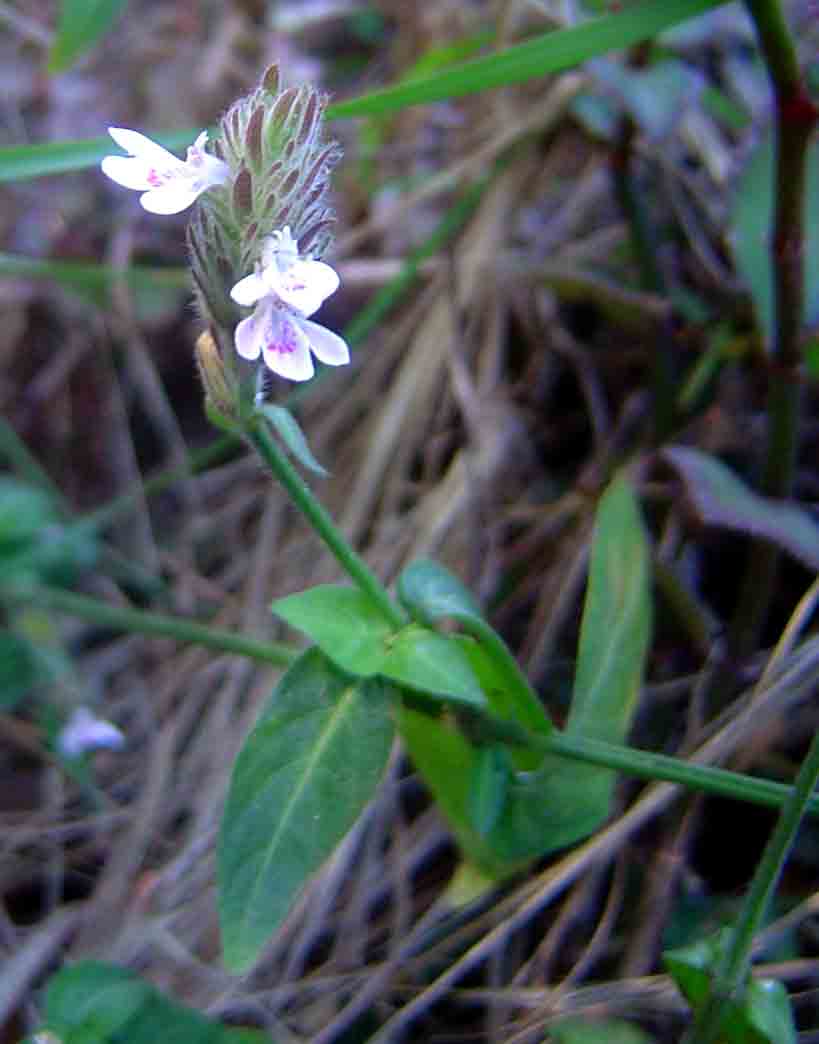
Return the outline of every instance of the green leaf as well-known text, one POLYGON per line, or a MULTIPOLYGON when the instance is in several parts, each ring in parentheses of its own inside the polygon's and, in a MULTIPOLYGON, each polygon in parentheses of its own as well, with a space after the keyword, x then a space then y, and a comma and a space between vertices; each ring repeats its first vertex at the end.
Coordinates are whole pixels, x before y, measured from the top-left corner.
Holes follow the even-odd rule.
POLYGON ((304 653, 278 683, 235 764, 221 830, 218 853, 219 902, 224 954, 228 967, 237 972, 247 969, 284 919, 298 893, 348 831, 376 789, 387 761, 393 735, 390 688, 378 680, 353 679, 339 672, 316 648, 304 653))
MULTIPOLYGON (((98 165, 106 155, 123 153, 107 135, 91 140, 20 145, 0 147, 0 184, 18 180, 28 180, 36 177, 77 171, 98 165)), ((199 133, 195 130, 179 130, 170 132, 147 133, 151 138, 169 149, 175 150, 189 145, 199 133)))
MULTIPOLYGON (((433 623, 445 619, 456 620, 477 642, 462 642, 461 647, 466 654, 492 709, 501 716, 514 720, 535 731, 548 732, 552 727, 537 697, 532 691, 509 650, 483 617, 480 606, 460 580, 439 563, 429 560, 418 560, 407 566, 398 579, 397 592, 400 601, 413 617, 423 623, 433 623)), ((518 767, 532 767, 530 763, 518 767)))
POLYGON ((382 614, 365 595, 355 588, 331 585, 317 585, 311 589, 274 601, 271 607, 273 612, 287 622, 290 626, 307 634, 338 667, 355 675, 369 677, 378 673, 386 656, 386 644, 392 633, 391 627, 382 614))
POLYGON ((187 1044, 264 1044, 270 1040, 264 1033, 251 1029, 227 1027, 208 1019, 200 1013, 173 1001, 129 970, 100 962, 87 960, 61 970, 48 983, 45 999, 45 1029, 65 1044, 119 1044, 123 1041, 133 1044, 154 1044, 158 1041, 183 1041, 187 1044))
POLYGON ((39 662, 29 642, 15 632, 0 629, 0 710, 11 711, 17 706, 34 686, 46 680, 48 675, 39 662))
POLYGON ((467 658, 456 639, 410 624, 398 632, 390 642, 379 673, 403 686, 428 695, 445 697, 449 700, 475 707, 486 706, 485 696, 467 658))
MULTIPOLYGON (((592 545, 589 578, 583 613, 575 682, 566 733, 616 743, 624 741, 631 725, 650 641, 651 615, 648 547, 634 493, 624 478, 616 478, 602 497, 598 509, 592 545)), ((497 855, 511 866, 572 844, 594 832, 608 817, 615 776, 613 771, 549 756, 532 773, 519 773, 511 787, 504 816, 488 839, 497 855)))
POLYGON ((481 837, 486 837, 496 825, 503 811, 507 798, 512 777, 513 766, 507 750, 502 747, 485 747, 478 750, 474 766, 470 788, 468 812, 473 826, 481 837))
POLYGON ((55 506, 50 496, 43 490, 8 476, 0 476, 0 559, 29 546, 36 541, 43 528, 55 524, 58 516, 55 506))
MULTIPOLYGON (((418 769, 433 792, 468 859, 485 872, 501 879, 536 858, 589 836, 608 817, 614 778, 614 772, 549 755, 512 776, 505 791, 502 810, 493 827, 484 834, 475 827, 473 781, 480 777, 482 753, 449 723, 403 707, 398 718, 400 733, 418 769)), ((622 743, 630 727, 649 645, 651 612, 648 547, 637 504, 628 483, 620 477, 613 482, 600 501, 593 540, 589 581, 582 621, 577 673, 567 731, 583 737, 622 743)), ((515 716, 518 707, 509 701, 507 682, 481 646, 479 653, 467 652, 493 709, 502 716, 515 716)), ((520 754, 515 752, 514 763, 521 770, 520 754)))
POLYGON ((461 621, 470 618, 482 619, 481 607, 459 579, 437 562, 423 559, 413 562, 403 570, 397 582, 397 593, 399 600, 412 616, 420 622, 426 624, 449 618, 461 621))
POLYGON ((362 677, 383 676, 422 693, 476 706, 484 706, 485 698, 467 658, 454 640, 413 624, 395 632, 382 614, 362 592, 352 588, 329 585, 319 585, 311 589, 276 601, 272 606, 273 611, 293 627, 307 633, 335 664, 343 670, 362 677))
POLYGON ((650 566, 648 546, 637 502, 631 487, 623 477, 617 477, 610 485, 599 503, 592 545, 588 586, 584 606, 573 695, 566 731, 583 737, 618 743, 625 740, 631 724, 641 684, 650 640, 651 621, 650 566))
POLYGON ((575 27, 552 32, 513 46, 493 55, 475 59, 426 78, 375 91, 356 99, 331 105, 328 110, 329 119, 374 115, 415 105, 441 101, 506 85, 521 83, 567 69, 606 52, 623 50, 652 37, 666 28, 720 5, 725 0, 644 0, 629 6, 625 11, 592 19, 575 27))
POLYGON ((798 1039, 790 1000, 785 986, 779 981, 767 979, 755 979, 749 984, 745 999, 745 1015, 751 1027, 757 1034, 761 1044, 797 1044, 798 1039))
POLYGON ((61 0, 58 28, 49 59, 48 68, 49 73, 57 73, 65 70, 84 52, 90 49, 99 38, 109 29, 125 8, 128 0, 61 0))
MULTIPOLYGON (((569 734, 616 743, 624 741, 631 724, 642 679, 650 638, 651 614, 648 547, 633 490, 623 478, 615 478, 600 500, 594 529, 587 591, 584 605, 573 695, 565 732, 569 734)), ((517 860, 535 857, 579 841, 597 829, 608 817, 615 776, 615 772, 549 756, 529 775, 519 775, 510 792, 507 813, 490 839, 497 852, 512 864, 517 860)))
POLYGON ((768 539, 792 554, 812 569, 819 570, 819 525, 795 505, 757 495, 729 468, 716 458, 690 447, 673 446, 662 451, 662 455, 675 469, 684 481, 687 493, 698 517, 703 523, 768 539))
POLYGON ((59 1037, 65 1044, 103 1042, 123 1033, 126 1024, 136 1019, 142 1010, 150 1006, 152 998, 152 987, 125 969, 92 961, 85 961, 64 969, 50 980, 46 991, 44 1015, 48 1029, 59 1037))
POLYGON ((463 736, 448 717, 436 718, 413 707, 405 702, 396 710, 396 719, 400 736, 422 778, 431 790, 438 806, 445 817, 464 855, 491 880, 498 880, 512 871, 509 864, 500 857, 476 827, 474 816, 473 782, 479 771, 478 765, 479 753, 463 736))
MULTIPOLYGON (((745 281, 751 294, 760 330, 770 350, 773 336, 774 313, 773 292, 773 266, 775 261, 770 241, 774 191, 774 150, 772 130, 757 146, 738 184, 731 212, 729 240, 732 244, 737 269, 745 281)), ((814 326, 819 320, 819 142, 815 142, 808 151, 802 227, 804 236, 804 323, 814 326)))
POLYGON ((619 1019, 606 1019, 593 1021, 575 1018, 570 1018, 550 1027, 548 1040, 549 1044, 623 1044, 652 1044, 653 1038, 648 1035, 638 1026, 619 1019))
MULTIPOLYGON (((756 980, 749 977, 741 993, 737 998, 724 1002, 720 1040, 728 1044, 796 1044, 797 1038, 788 994, 781 983, 771 980, 756 980)), ((727 927, 688 946, 664 952, 663 963, 696 1015, 708 999, 713 976, 723 957, 731 936, 731 927, 727 927)))
POLYGON ((307 469, 322 476, 327 476, 328 472, 320 465, 312 453, 302 429, 292 412, 285 407, 268 404, 263 404, 258 410, 270 423, 292 456, 307 469))

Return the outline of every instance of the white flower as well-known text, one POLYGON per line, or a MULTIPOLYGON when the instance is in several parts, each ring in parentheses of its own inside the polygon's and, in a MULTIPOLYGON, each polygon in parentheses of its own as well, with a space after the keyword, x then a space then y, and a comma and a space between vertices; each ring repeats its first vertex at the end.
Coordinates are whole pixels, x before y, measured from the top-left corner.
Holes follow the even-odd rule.
POLYGON ((277 231, 265 242, 260 270, 239 281, 231 290, 231 296, 239 305, 255 306, 254 313, 237 325, 235 333, 236 350, 244 359, 255 360, 262 356, 266 365, 280 376, 296 381, 306 381, 315 374, 310 352, 327 365, 343 365, 350 361, 349 349, 343 338, 308 319, 339 286, 339 277, 331 266, 299 255, 297 242, 292 237, 289 226, 277 231))
POLYGON ((57 746, 62 755, 69 758, 76 758, 87 752, 102 748, 119 749, 126 743, 123 733, 108 721, 97 718, 87 707, 83 706, 75 709, 58 735, 57 746))
POLYGON ((225 183, 229 177, 229 168, 224 161, 204 151, 208 133, 204 130, 188 150, 184 162, 150 139, 135 131, 121 128, 108 127, 109 133, 116 143, 127 152, 130 156, 107 156, 102 161, 102 170, 108 177, 127 188, 144 192, 139 201, 145 210, 157 214, 174 214, 186 209, 208 188, 225 183))

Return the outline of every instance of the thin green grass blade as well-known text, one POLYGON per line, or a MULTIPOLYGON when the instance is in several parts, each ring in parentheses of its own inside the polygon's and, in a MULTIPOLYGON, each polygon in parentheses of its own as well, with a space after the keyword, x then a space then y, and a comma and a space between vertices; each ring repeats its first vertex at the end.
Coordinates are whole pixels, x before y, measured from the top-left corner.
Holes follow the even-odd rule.
POLYGON ((77 58, 90 49, 110 28, 126 7, 128 0, 62 0, 61 5, 57 33, 49 58, 48 69, 49 73, 58 73, 70 67, 77 58))
POLYGON ((592 19, 578 26, 549 33, 508 48, 497 54, 470 61, 431 76, 375 91, 356 99, 331 105, 326 113, 329 119, 377 115, 415 105, 436 102, 530 80, 561 71, 608 52, 622 50, 647 39, 674 25, 718 6, 727 0, 644 0, 625 11, 592 19))
MULTIPOLYGON (((608 52, 627 48, 687 19, 721 5, 728 0, 645 0, 626 11, 593 19, 578 26, 546 34, 506 49, 498 54, 472 60, 424 78, 375 91, 361 97, 332 105, 327 110, 328 120, 381 114, 420 104, 436 102, 556 73, 608 52)), ((113 147, 106 137, 87 141, 0 147, 0 183, 84 169, 98 163, 113 147)), ((196 131, 180 131, 154 136, 156 140, 170 149, 191 143, 196 131)))
POLYGON ((188 270, 183 268, 160 268, 133 266, 121 269, 92 263, 38 259, 0 253, 0 278, 10 277, 51 280, 99 305, 106 303, 111 288, 119 281, 124 281, 134 292, 147 294, 190 289, 188 270))
MULTIPOLYGON (((100 163, 106 155, 122 153, 109 137, 105 136, 88 140, 8 146, 0 148, 0 183, 25 180, 47 175, 59 174, 86 169, 100 163)), ((190 144, 196 136, 197 130, 180 130, 147 135, 167 148, 176 150, 190 144)))

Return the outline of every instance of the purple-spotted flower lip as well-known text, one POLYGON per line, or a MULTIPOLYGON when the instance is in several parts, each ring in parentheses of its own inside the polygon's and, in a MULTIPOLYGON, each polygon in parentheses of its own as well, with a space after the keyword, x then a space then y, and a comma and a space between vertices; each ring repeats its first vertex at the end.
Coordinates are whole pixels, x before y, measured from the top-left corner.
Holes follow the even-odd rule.
POLYGON ((300 255, 289 226, 269 236, 263 245, 262 261, 257 271, 239 281, 231 290, 231 296, 238 304, 254 308, 253 314, 238 323, 235 333, 235 343, 238 354, 249 361, 261 357, 269 369, 288 380, 307 381, 314 375, 313 355, 326 364, 337 366, 350 362, 349 348, 342 337, 308 319, 339 286, 339 278, 332 266, 300 255))
POLYGON ((141 133, 124 128, 108 127, 109 135, 129 156, 108 156, 103 159, 101 166, 104 173, 120 185, 143 193, 139 200, 144 209, 152 213, 164 215, 178 213, 192 205, 201 193, 214 186, 223 184, 229 180, 230 173, 227 163, 206 152, 207 132, 202 131, 187 151, 186 159, 182 160, 141 133))

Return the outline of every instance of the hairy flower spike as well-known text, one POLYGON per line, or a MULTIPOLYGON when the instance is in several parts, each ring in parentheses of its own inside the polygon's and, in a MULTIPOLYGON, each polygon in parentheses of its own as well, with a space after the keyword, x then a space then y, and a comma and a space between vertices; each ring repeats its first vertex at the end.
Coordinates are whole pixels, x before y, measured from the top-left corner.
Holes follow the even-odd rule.
POLYGON ((330 245, 334 215, 328 199, 331 170, 340 158, 340 148, 323 137, 324 94, 308 84, 279 90, 278 72, 271 68, 255 91, 235 103, 223 117, 214 143, 229 172, 228 192, 204 194, 188 231, 195 288, 202 313, 223 351, 232 342, 242 358, 263 359, 269 368, 290 379, 302 380, 313 374, 311 352, 324 361, 337 365, 350 359, 344 340, 307 319, 339 284, 335 272, 319 260, 330 245), (253 315, 244 315, 236 305, 253 308, 253 315))

